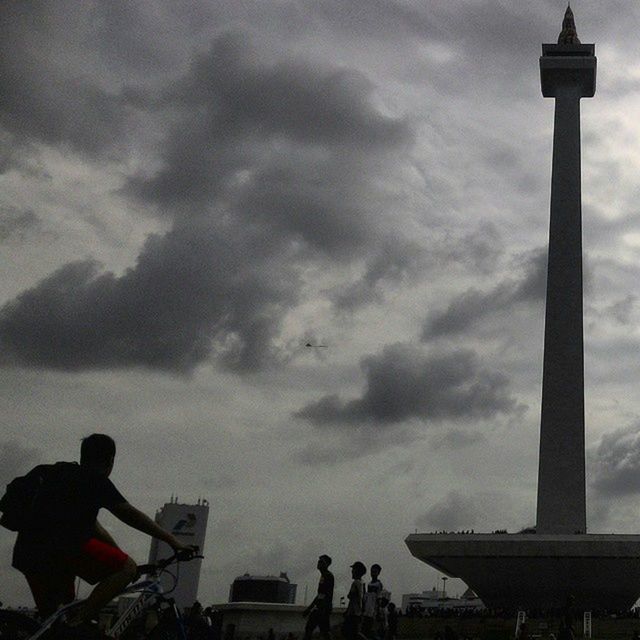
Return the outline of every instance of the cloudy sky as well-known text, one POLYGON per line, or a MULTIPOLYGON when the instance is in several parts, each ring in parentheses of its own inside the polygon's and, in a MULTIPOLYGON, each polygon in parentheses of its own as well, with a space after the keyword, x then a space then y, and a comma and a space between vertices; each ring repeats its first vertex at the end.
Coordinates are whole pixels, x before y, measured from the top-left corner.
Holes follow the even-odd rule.
MULTIPOLYGON (((222 602, 236 574, 288 572, 300 589, 315 589, 317 554, 332 554, 339 595, 345 592, 352 561, 378 562, 397 602, 403 592, 432 588, 440 575, 411 557, 402 541, 409 532, 441 529, 518 530, 535 522, 535 507, 553 103, 539 93, 540 43, 556 41, 565 6, 560 0, 140 0, 30 2, 10 0, 0 3, 0 381, 2 392, 0 485, 39 462, 76 458, 80 438, 95 431, 111 433, 120 447, 113 479, 130 501, 150 514, 174 493, 184 502, 207 497, 211 507, 200 594, 204 602, 222 602)), ((599 68, 597 97, 582 102, 586 396, 589 522, 590 531, 635 532, 640 485, 640 403, 638 396, 640 333, 640 151, 640 8, 621 0, 575 0, 573 7, 582 42, 595 42, 599 68)), ((30 602, 21 577, 9 567, 12 534, 0 530, 0 600, 13 605, 30 602)), ((145 560, 149 540, 105 514, 104 522, 135 558, 145 560)), ((447 585, 454 594, 465 587, 454 579, 447 585)))

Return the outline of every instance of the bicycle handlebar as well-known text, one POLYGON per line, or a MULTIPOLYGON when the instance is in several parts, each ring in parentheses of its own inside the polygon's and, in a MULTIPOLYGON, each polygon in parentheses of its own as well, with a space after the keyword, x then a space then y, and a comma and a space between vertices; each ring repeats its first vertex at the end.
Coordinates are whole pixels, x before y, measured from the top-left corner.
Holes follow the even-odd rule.
POLYGON ((167 558, 159 560, 154 563, 139 565, 137 571, 138 577, 147 574, 153 573, 158 570, 162 570, 174 562, 184 562, 196 559, 201 559, 205 557, 197 553, 198 549, 197 548, 193 550, 184 550, 178 551, 171 556, 167 558))

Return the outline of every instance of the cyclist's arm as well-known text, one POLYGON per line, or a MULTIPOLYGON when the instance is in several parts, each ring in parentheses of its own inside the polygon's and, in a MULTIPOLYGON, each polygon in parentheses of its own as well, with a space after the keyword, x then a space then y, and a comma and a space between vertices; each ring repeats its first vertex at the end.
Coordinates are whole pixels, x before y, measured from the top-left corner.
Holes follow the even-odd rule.
POLYGON ((94 527, 94 537, 114 547, 119 548, 117 544, 114 539, 106 529, 96 519, 94 527))
POLYGON ((146 534, 161 540, 165 542, 175 550, 184 550, 191 549, 191 547, 180 542, 170 533, 161 527, 153 520, 145 514, 127 502, 123 502, 113 506, 110 510, 116 517, 126 524, 146 534))

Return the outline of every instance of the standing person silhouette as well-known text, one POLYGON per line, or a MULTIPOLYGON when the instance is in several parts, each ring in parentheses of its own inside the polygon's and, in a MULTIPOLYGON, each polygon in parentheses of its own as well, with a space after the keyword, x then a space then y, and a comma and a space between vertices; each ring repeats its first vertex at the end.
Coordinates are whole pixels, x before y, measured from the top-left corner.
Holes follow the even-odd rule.
POLYGON ((307 622, 305 628, 304 640, 310 640, 314 630, 318 627, 323 638, 327 639, 331 638, 330 627, 330 618, 332 610, 334 583, 334 576, 329 570, 332 560, 330 556, 324 554, 318 557, 317 567, 321 575, 318 586, 317 595, 303 613, 303 617, 307 617, 307 622))
POLYGON ((104 507, 129 526, 165 542, 176 551, 193 551, 193 547, 185 545, 143 513, 128 503, 109 478, 114 466, 116 447, 113 438, 103 434, 92 434, 81 441, 80 464, 67 462, 37 466, 29 474, 38 474, 42 480, 37 497, 37 516, 27 529, 19 531, 14 548, 12 565, 25 575, 40 615, 45 617, 53 613, 60 605, 72 602, 75 596, 74 583, 76 576, 96 586, 75 615, 67 622, 66 636, 84 638, 92 630, 87 623, 136 576, 137 564, 120 549, 113 538, 97 520, 98 511, 104 507))
POLYGON ((351 567, 353 580, 347 597, 349 602, 345 614, 342 631, 346 640, 355 640, 359 636, 361 620, 363 609, 364 586, 361 578, 366 574, 367 568, 361 561, 356 561, 351 567))
POLYGON ((368 583, 364 597, 362 625, 362 633, 368 638, 372 638, 376 635, 375 622, 379 616, 378 603, 383 587, 383 583, 378 579, 382 569, 379 564, 373 564, 370 568, 371 581, 368 583))

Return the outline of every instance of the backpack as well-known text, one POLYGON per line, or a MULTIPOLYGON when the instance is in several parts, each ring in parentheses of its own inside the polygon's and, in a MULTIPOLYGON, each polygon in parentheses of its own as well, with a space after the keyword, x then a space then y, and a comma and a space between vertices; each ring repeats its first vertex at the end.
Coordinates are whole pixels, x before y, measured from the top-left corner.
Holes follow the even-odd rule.
POLYGON ((39 465, 24 476, 17 477, 8 484, 5 494, 0 500, 0 510, 2 514, 0 518, 0 525, 9 530, 19 532, 30 528, 37 519, 38 511, 38 500, 46 475, 47 465, 39 465))

